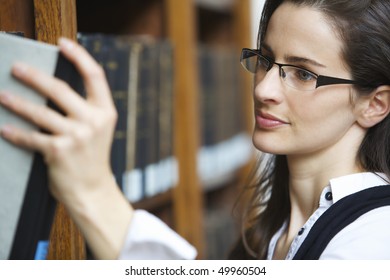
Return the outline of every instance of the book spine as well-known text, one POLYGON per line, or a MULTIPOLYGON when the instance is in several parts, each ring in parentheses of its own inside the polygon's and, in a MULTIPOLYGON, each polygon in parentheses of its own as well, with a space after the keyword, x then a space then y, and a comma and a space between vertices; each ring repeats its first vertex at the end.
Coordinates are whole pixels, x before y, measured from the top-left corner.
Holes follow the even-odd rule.
POLYGON ((156 192, 156 182, 157 178, 156 174, 157 152, 157 142, 158 138, 157 131, 158 118, 157 120, 158 106, 157 83, 157 73, 158 69, 157 65, 157 44, 153 42, 144 42, 140 58, 142 62, 140 65, 137 110, 137 121, 138 125, 137 134, 137 149, 136 164, 143 172, 144 195, 147 197, 154 195, 156 192))
POLYGON ((118 114, 118 119, 115 128, 110 158, 112 170, 118 185, 123 191, 124 185, 123 178, 126 168, 126 147, 127 125, 128 82, 129 72, 129 48, 119 43, 115 36, 99 34, 79 34, 79 42, 84 46, 103 68, 112 94, 114 103, 118 114))
POLYGON ((111 90, 115 106, 118 114, 118 118, 114 133, 114 137, 111 152, 111 163, 114 174, 118 184, 121 188, 123 190, 124 185, 123 178, 126 168, 126 163, 127 159, 126 154, 127 118, 128 88, 129 66, 129 48, 121 45, 113 38, 109 38, 110 47, 107 51, 107 61, 104 67, 111 90))
POLYGON ((141 61, 140 60, 140 56, 142 49, 142 45, 136 41, 132 43, 128 42, 130 51, 129 62, 129 68, 128 101, 127 106, 128 110, 127 117, 127 130, 126 153, 126 170, 124 176, 124 184, 123 193, 130 202, 135 202, 140 200, 144 197, 143 190, 143 177, 142 170, 138 165, 136 158, 138 154, 137 148, 138 126, 137 116, 138 114, 138 100, 139 70, 141 61))
POLYGON ((220 108, 219 107, 217 96, 217 72, 213 50, 205 45, 199 45, 199 57, 198 57, 200 68, 199 66, 200 86, 201 91, 200 94, 200 105, 201 127, 201 147, 198 156, 198 173, 203 184, 205 184, 214 178, 216 166, 215 146, 217 143, 218 128, 217 123, 217 113, 220 108))
POLYGON ((158 128, 158 169, 157 173, 158 181, 158 187, 157 185, 158 192, 163 192, 175 186, 178 182, 178 163, 173 151, 174 113, 173 107, 174 103, 173 84, 174 80, 173 57, 173 45, 168 41, 160 42, 159 55, 159 94, 158 101, 159 99, 158 128))
POLYGON ((178 178, 178 165, 173 153, 173 48, 169 41, 157 41, 139 37, 96 34, 79 34, 79 40, 102 66, 105 71, 106 75, 118 113, 118 122, 116 128, 112 147, 111 160, 113 172, 124 194, 130 202, 135 202, 165 191, 177 184, 178 178))
POLYGON ((244 132, 245 128, 242 117, 244 114, 241 93, 239 90, 238 79, 239 74, 237 68, 237 52, 233 49, 228 47, 219 49, 204 45, 199 45, 199 66, 201 86, 200 99, 202 144, 198 156, 198 172, 203 184, 207 188, 211 188, 216 187, 229 180, 234 172, 249 160, 251 151, 250 149, 251 145, 249 136, 244 132))

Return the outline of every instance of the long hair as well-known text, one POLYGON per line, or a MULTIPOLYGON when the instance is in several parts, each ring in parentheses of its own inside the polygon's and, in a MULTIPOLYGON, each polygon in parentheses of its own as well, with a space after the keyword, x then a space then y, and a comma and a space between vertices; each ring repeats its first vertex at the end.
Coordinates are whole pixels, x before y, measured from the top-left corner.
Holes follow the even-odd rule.
MULTIPOLYGON (((390 85, 390 0, 267 0, 264 6, 260 23, 258 38, 258 47, 259 49, 264 39, 271 16, 282 3, 287 2, 300 6, 310 7, 321 12, 343 42, 342 57, 349 68, 353 79, 357 81, 359 85, 354 85, 357 93, 361 96, 369 94, 380 85, 390 85)), ((289 173, 286 156, 282 155, 266 156, 266 162, 259 163, 260 172, 245 189, 251 193, 244 215, 242 235, 228 257, 234 259, 266 259, 269 244, 272 237, 288 218, 290 213, 289 182, 289 173)), ((357 154, 357 161, 367 171, 385 173, 390 179, 390 116, 388 115, 384 120, 368 130, 357 154)))

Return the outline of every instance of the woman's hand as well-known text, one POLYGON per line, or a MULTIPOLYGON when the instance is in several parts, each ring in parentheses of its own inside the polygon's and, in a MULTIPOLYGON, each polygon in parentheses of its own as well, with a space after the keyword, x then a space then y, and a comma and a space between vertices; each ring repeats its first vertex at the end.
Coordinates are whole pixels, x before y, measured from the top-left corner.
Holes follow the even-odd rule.
POLYGON ((60 50, 66 58, 74 64, 84 80, 87 95, 85 100, 64 82, 26 65, 18 63, 14 65, 12 72, 14 76, 25 84, 33 88, 52 101, 64 112, 65 116, 53 110, 46 106, 36 105, 8 93, 0 93, 0 104, 50 133, 46 134, 38 131, 28 132, 11 126, 1 127, 1 136, 16 145, 29 149, 36 150, 42 153, 48 166, 51 192, 56 199, 64 203, 69 212, 84 234, 97 258, 116 258, 121 248, 132 213, 131 207, 123 196, 115 182, 110 165, 110 152, 117 115, 110 91, 102 68, 81 46, 67 39, 60 39, 59 44, 60 50))

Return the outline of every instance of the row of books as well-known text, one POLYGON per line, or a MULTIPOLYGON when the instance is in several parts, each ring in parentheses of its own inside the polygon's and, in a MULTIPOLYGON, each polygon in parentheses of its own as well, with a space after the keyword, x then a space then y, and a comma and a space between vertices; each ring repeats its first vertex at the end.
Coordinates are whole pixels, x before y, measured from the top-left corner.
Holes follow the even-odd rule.
POLYGON ((94 34, 79 33, 78 40, 101 65, 105 71, 106 75, 118 113, 118 120, 115 132, 111 155, 112 168, 117 181, 127 198, 132 202, 163 192, 177 184, 178 170, 177 162, 173 154, 173 48, 169 41, 157 41, 148 37, 123 36, 102 34, 94 34))
POLYGON ((245 106, 243 102, 246 92, 242 92, 242 81, 240 77, 239 51, 235 48, 229 47, 218 48, 204 45, 200 45, 198 49, 199 73, 201 89, 200 94, 200 108, 202 141, 201 148, 198 154, 198 172, 204 186, 211 188, 220 185, 229 180, 234 175, 234 171, 246 163, 251 158, 252 150, 252 146, 250 137, 244 130, 245 125, 244 114, 245 106))
MULTIPOLYGON (((170 41, 158 41, 145 37, 116 36, 99 34, 79 34, 78 40, 104 68, 118 113, 118 119, 111 154, 111 163, 116 180, 129 201, 134 202, 167 190, 177 185, 179 165, 174 155, 173 126, 174 114, 174 69, 173 65, 174 49, 170 41)), ((199 54, 201 92, 199 93, 202 137, 198 157, 198 170, 203 183, 209 183, 227 176, 247 160, 251 145, 243 131, 241 99, 239 90, 237 52, 230 50, 223 52, 201 47, 199 54)), ((36 257, 37 250, 47 240, 55 208, 55 202, 48 192, 46 170, 42 156, 38 153, 22 150, 0 139, 0 148, 6 160, 0 161, 1 185, 3 197, 0 210, 0 239, 3 246, 0 251, 0 259, 13 258, 30 259, 36 257)), ((62 57, 57 47, 12 35, 0 33, 0 44, 2 63, 0 67, 0 77, 2 88, 41 104, 48 101, 34 91, 15 80, 10 74, 11 65, 16 61, 23 61, 68 82, 71 87, 83 94, 82 80, 72 64, 62 57)), ((27 129, 37 129, 0 107, 0 124, 13 123, 27 129)))
MULTIPOLYGON (((174 54, 174 46, 167 40, 158 40, 143 36, 123 36, 94 33, 81 33, 77 36, 79 41, 103 67, 112 92, 119 117, 115 133, 111 157, 111 161, 116 180, 128 199, 133 202, 161 193, 175 186, 178 180, 178 163, 173 153, 173 122, 174 114, 174 96, 173 92, 174 72, 173 64, 174 54)), ((201 147, 198 154, 198 172, 203 185, 216 185, 229 178, 233 171, 249 160, 251 146, 249 138, 243 131, 243 109, 240 88, 238 54, 234 49, 217 50, 201 46, 199 50, 200 80, 201 90, 199 94, 201 123, 201 147)))

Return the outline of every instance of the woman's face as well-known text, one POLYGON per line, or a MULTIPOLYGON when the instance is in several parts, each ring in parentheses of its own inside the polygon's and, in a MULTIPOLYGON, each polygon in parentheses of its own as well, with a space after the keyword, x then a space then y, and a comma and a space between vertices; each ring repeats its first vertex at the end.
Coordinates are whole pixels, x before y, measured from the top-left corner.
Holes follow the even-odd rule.
MULTIPOLYGON (((279 77, 279 67, 275 64, 262 81, 256 81, 254 93, 255 115, 255 128, 253 136, 253 142, 256 148, 264 152, 276 154, 295 155, 314 153, 339 145, 342 141, 357 125, 351 98, 352 89, 351 85, 337 85, 323 86, 311 91, 301 91, 290 87, 279 77)), ((343 62, 341 55, 342 43, 338 36, 320 12, 308 7, 299 7, 290 3, 283 3, 271 17, 262 47, 262 54, 272 58, 277 62, 299 66, 320 75, 351 79, 350 74, 343 62)))

